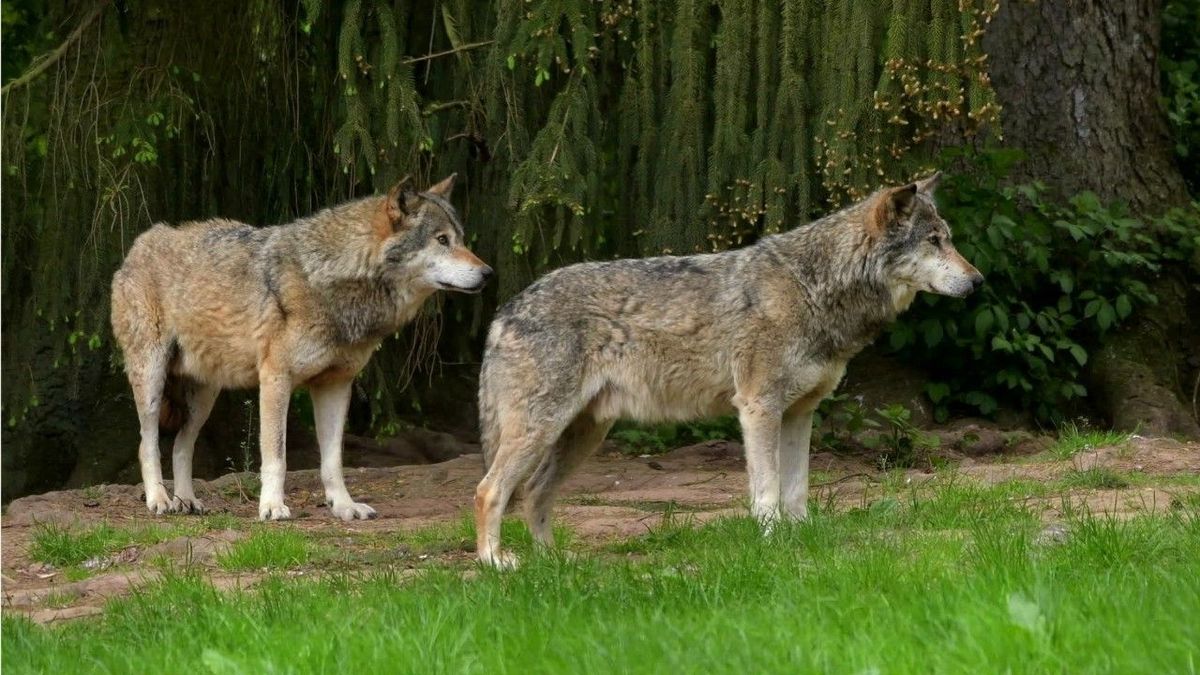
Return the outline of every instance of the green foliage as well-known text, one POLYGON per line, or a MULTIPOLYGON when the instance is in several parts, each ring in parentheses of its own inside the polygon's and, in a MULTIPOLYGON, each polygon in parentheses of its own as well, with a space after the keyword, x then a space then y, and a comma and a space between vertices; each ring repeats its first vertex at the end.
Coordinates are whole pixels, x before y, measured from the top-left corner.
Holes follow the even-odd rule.
POLYGON ((896 468, 909 468, 923 464, 933 464, 935 460, 931 453, 940 445, 940 439, 913 426, 911 422, 912 411, 900 403, 870 411, 860 402, 843 394, 829 397, 823 401, 814 416, 814 433, 820 433, 814 440, 813 446, 843 451, 869 449, 878 452, 876 460, 881 470, 885 471, 896 468))
POLYGON ((1166 263, 1191 261, 1200 247, 1200 203, 1171 211, 1156 219, 1136 220, 1119 205, 1104 205, 1092 193, 1077 194, 1064 204, 1048 200, 1040 183, 1001 187, 1003 177, 1021 153, 1009 150, 985 152, 965 158, 957 151, 949 159, 969 159, 973 168, 948 178, 938 193, 939 210, 953 229, 958 250, 981 270, 987 280, 981 291, 964 300, 923 295, 921 308, 910 312, 889 330, 888 342, 902 357, 925 367, 934 375, 926 390, 942 420, 954 404, 988 416, 1003 402, 1034 411, 1042 419, 1056 421, 1068 414, 1072 401, 1088 393, 1080 379, 1091 350, 1113 329, 1130 318, 1135 311, 1157 301, 1146 282, 1166 263))
POLYGON ((894 468, 911 468, 923 463, 932 463, 930 452, 939 446, 941 440, 936 436, 920 431, 911 424, 911 410, 900 404, 893 404, 885 408, 877 409, 876 414, 881 421, 883 429, 881 433, 864 437, 863 442, 867 447, 881 450, 876 463, 885 471, 894 468))
POLYGON ((738 419, 732 415, 693 422, 647 425, 624 422, 618 422, 608 436, 623 445, 627 452, 638 454, 659 454, 677 448, 713 440, 728 440, 741 441, 741 431, 738 419))
POLYGON ((1174 136, 1174 151, 1182 173, 1193 195, 1200 195, 1200 30, 1200 4, 1192 0, 1169 0, 1163 8, 1162 45, 1159 61, 1164 105, 1174 136))

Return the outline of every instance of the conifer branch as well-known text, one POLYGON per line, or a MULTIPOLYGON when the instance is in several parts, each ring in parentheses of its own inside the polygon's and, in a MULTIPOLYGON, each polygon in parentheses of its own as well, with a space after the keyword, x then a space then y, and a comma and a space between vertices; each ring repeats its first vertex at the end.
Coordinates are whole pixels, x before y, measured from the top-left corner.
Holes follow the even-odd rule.
POLYGON ((40 58, 27 72, 6 84, 0 87, 0 95, 6 95, 12 90, 25 85, 34 80, 65 54, 74 43, 80 39, 84 30, 95 21, 109 4, 109 0, 102 0, 92 11, 56 49, 40 58))

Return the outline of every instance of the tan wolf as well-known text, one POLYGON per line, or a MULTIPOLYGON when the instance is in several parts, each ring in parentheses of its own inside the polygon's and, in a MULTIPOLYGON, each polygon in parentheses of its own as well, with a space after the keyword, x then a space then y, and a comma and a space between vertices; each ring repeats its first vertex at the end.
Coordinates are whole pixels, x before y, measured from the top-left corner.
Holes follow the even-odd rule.
POLYGON ((452 175, 423 192, 410 192, 403 181, 386 194, 348 202, 285 225, 260 228, 219 218, 172 227, 159 223, 137 238, 112 283, 112 325, 123 354, 140 421, 139 456, 147 506, 152 513, 204 511, 192 488, 191 467, 194 442, 221 389, 259 387, 261 472, 260 519, 273 520, 291 517, 284 500, 286 414, 293 389, 306 386, 312 398, 326 500, 335 516, 347 520, 375 517, 372 507, 353 501, 345 487, 342 469, 342 435, 353 381, 384 337, 394 333, 417 313, 425 300, 438 289, 475 293, 481 290, 493 271, 465 247, 463 226, 449 200, 456 176, 452 175), (186 385, 185 420, 173 443, 173 498, 163 484, 159 453, 159 421, 167 378, 182 378, 186 385))
POLYGON ((554 494, 568 473, 597 448, 617 418, 645 421, 685 420, 736 412, 744 435, 752 514, 768 528, 779 517, 806 518, 809 445, 814 408, 838 385, 850 360, 923 291, 963 298, 983 283, 983 277, 953 247, 949 227, 938 214, 931 195, 940 173, 926 180, 878 192, 862 202, 821 219, 738 250, 714 254, 584 263, 559 269, 542 277, 500 309, 490 328, 480 378, 480 422, 486 474, 475 494, 477 549, 481 562, 503 567, 517 562, 500 544, 500 523, 510 498, 521 481, 529 526, 537 543, 552 545, 551 507, 554 494))

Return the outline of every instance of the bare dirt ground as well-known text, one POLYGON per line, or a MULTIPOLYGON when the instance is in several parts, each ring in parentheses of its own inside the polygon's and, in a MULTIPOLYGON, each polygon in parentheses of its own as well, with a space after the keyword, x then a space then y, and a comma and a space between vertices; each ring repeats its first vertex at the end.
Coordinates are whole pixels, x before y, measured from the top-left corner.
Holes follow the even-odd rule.
MULTIPOLYGON (((255 524, 254 476, 242 473, 197 483, 197 493, 211 513, 227 514, 220 529, 205 530, 143 547, 131 546, 94 562, 86 579, 32 559, 29 550, 36 529, 48 523, 87 528, 105 523, 122 529, 196 522, 196 516, 151 517, 143 506, 140 485, 111 485, 32 496, 14 501, 0 520, 0 565, 4 610, 24 613, 40 623, 100 614, 105 599, 122 595, 157 578, 164 558, 202 570, 221 588, 251 587, 265 572, 226 573, 216 563, 217 556, 255 528, 279 527, 273 524, 255 524)), ((449 533, 469 515, 475 486, 483 473, 479 455, 468 455, 437 464, 346 470, 351 494, 377 508, 379 519, 346 523, 333 519, 325 508, 319 474, 313 470, 290 472, 286 481, 288 502, 296 519, 289 525, 339 551, 337 569, 374 569, 383 564, 404 572, 430 562, 467 564, 474 552, 468 536, 444 535, 444 543, 417 551, 404 544, 404 534, 440 526, 449 533)), ((702 522, 722 516, 745 514, 746 479, 742 449, 737 443, 714 441, 651 457, 634 457, 606 448, 569 481, 556 511, 557 522, 574 533, 574 546, 586 548, 648 533, 669 513, 702 522)), ((991 485, 1015 479, 1046 483, 1085 469, 1103 468, 1134 478, 1121 487, 1063 488, 1051 496, 1025 497, 1051 527, 1072 506, 1123 517, 1169 508, 1183 494, 1200 491, 1200 444, 1134 437, 1120 446, 1100 448, 1060 461, 1043 454, 1013 453, 972 457, 948 456, 956 476, 991 485)), ((920 484, 939 475, 928 469, 882 473, 870 458, 818 452, 811 459, 813 495, 819 502, 841 508, 866 507, 898 484, 920 484)), ((292 575, 321 574, 328 570, 310 565, 285 572, 292 575)))

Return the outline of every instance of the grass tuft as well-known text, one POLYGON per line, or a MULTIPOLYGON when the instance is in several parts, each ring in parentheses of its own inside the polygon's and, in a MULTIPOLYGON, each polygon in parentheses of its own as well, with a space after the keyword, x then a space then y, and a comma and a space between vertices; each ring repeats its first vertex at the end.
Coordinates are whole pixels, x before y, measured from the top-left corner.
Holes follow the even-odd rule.
POLYGON ((106 523, 90 528, 77 528, 58 524, 48 523, 36 526, 33 533, 29 554, 33 559, 60 567, 69 567, 116 552, 128 546, 148 546, 188 533, 187 527, 148 525, 135 528, 117 528, 106 523))
POLYGON ((1068 422, 1060 427, 1058 440, 1049 449, 1050 454, 1059 459, 1069 459, 1082 452, 1087 452, 1104 447, 1120 446, 1128 442, 1131 435, 1110 430, 1104 431, 1089 429, 1074 422, 1068 422))
POLYGON ((218 555, 217 562, 220 567, 228 571, 236 571, 270 569, 286 569, 300 566, 310 561, 313 556, 315 548, 304 534, 297 530, 289 528, 260 529, 248 537, 234 543, 230 550, 218 555))

